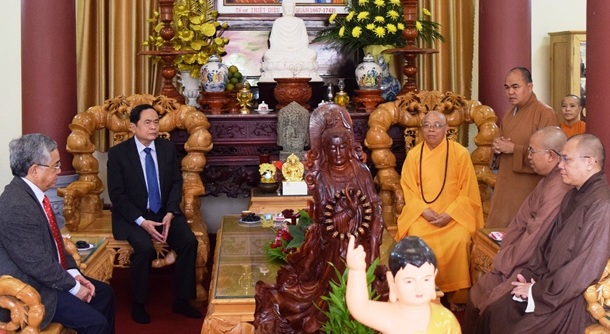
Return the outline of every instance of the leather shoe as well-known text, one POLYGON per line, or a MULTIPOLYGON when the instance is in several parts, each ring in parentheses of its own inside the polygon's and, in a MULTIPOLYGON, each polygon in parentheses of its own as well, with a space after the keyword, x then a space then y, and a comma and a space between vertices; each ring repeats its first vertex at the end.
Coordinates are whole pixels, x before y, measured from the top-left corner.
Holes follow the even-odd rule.
POLYGON ((203 317, 202 313, 189 304, 190 303, 186 300, 182 299, 179 299, 174 302, 172 309, 174 313, 176 313, 184 315, 190 318, 201 318, 203 317))
POLYGON ((134 303, 133 302, 131 315, 134 322, 141 324, 146 324, 150 323, 150 317, 146 311, 143 304, 139 303, 134 303))

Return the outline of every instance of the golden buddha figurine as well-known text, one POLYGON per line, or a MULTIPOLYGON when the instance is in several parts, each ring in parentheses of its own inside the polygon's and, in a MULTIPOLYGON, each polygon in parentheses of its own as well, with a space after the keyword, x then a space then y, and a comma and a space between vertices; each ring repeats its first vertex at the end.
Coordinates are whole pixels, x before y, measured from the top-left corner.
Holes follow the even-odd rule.
POLYGON ((293 153, 288 157, 286 161, 282 166, 282 173, 285 181, 292 182, 298 182, 303 180, 304 166, 299 159, 298 156, 293 153))

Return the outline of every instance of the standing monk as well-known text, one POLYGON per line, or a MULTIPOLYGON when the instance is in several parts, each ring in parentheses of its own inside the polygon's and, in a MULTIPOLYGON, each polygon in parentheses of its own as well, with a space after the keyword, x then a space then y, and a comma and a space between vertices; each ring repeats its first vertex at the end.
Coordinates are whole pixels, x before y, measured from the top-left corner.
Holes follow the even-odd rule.
POLYGON ((561 334, 584 333, 585 328, 595 320, 586 312, 586 302, 582 295, 587 287, 598 281, 610 256, 610 223, 610 190, 604 170, 605 153, 601 141, 593 135, 584 134, 571 137, 561 150, 561 161, 559 165, 563 182, 575 187, 565 195, 558 214, 538 244, 534 254, 527 264, 518 271, 517 279, 511 283, 514 288, 492 304, 484 311, 478 333, 500 334, 505 333, 548 333, 561 334))
POLYGON ((499 163, 499 169, 486 226, 491 228, 506 227, 514 217, 526 197, 531 193, 542 177, 534 172, 529 163, 527 148, 529 137, 537 130, 550 125, 558 125, 556 115, 552 108, 538 100, 533 92, 533 85, 529 69, 518 67, 512 69, 507 75, 504 86, 509 102, 513 107, 504 114, 501 127, 503 136, 494 139, 492 147, 499 163))
POLYGON ((429 245, 437 256, 438 272, 436 283, 441 290, 446 293, 451 307, 455 310, 460 310, 459 304, 465 304, 468 297, 467 290, 471 285, 469 270, 469 251, 471 243, 471 234, 477 229, 483 227, 483 213, 476 175, 468 151, 458 143, 448 140, 446 136, 448 128, 445 117, 442 113, 430 111, 424 117, 421 129, 424 140, 409 151, 402 170, 401 185, 405 195, 405 205, 398 219, 398 231, 396 235, 397 241, 408 235, 419 236, 429 245))

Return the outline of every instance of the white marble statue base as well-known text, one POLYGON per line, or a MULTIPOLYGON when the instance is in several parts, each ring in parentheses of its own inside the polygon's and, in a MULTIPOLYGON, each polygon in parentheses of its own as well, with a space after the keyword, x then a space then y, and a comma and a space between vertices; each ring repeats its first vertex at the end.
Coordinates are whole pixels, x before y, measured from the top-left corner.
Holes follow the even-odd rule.
POLYGON ((282 195, 307 195, 308 191, 306 183, 303 181, 283 181, 282 184, 282 195))

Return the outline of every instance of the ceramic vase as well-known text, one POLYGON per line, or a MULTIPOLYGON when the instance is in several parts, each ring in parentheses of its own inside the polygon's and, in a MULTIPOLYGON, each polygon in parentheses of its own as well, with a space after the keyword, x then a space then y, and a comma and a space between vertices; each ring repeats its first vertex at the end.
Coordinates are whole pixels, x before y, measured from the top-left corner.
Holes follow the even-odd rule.
POLYGON ((187 102, 186 103, 187 105, 192 106, 198 109, 200 106, 197 101, 199 97, 200 91, 200 83, 199 78, 194 78, 191 76, 189 71, 181 71, 178 76, 178 81, 182 87, 182 94, 185 98, 187 102))
POLYGON ((369 53, 364 57, 363 62, 358 65, 355 71, 356 78, 358 86, 361 90, 370 89, 378 89, 381 83, 382 77, 382 70, 380 66, 376 63, 374 57, 369 53))
POLYGON ((379 89, 383 90, 381 96, 387 101, 394 101, 396 98, 400 90, 400 83, 397 78, 391 75, 388 63, 386 63, 385 58, 381 55, 377 55, 377 62, 380 66, 382 70, 382 78, 379 89))
POLYGON ((228 77, 229 71, 227 66, 220 61, 221 59, 217 55, 213 55, 209 57, 209 58, 207 63, 201 67, 201 81, 204 92, 224 92, 228 81, 228 77))

